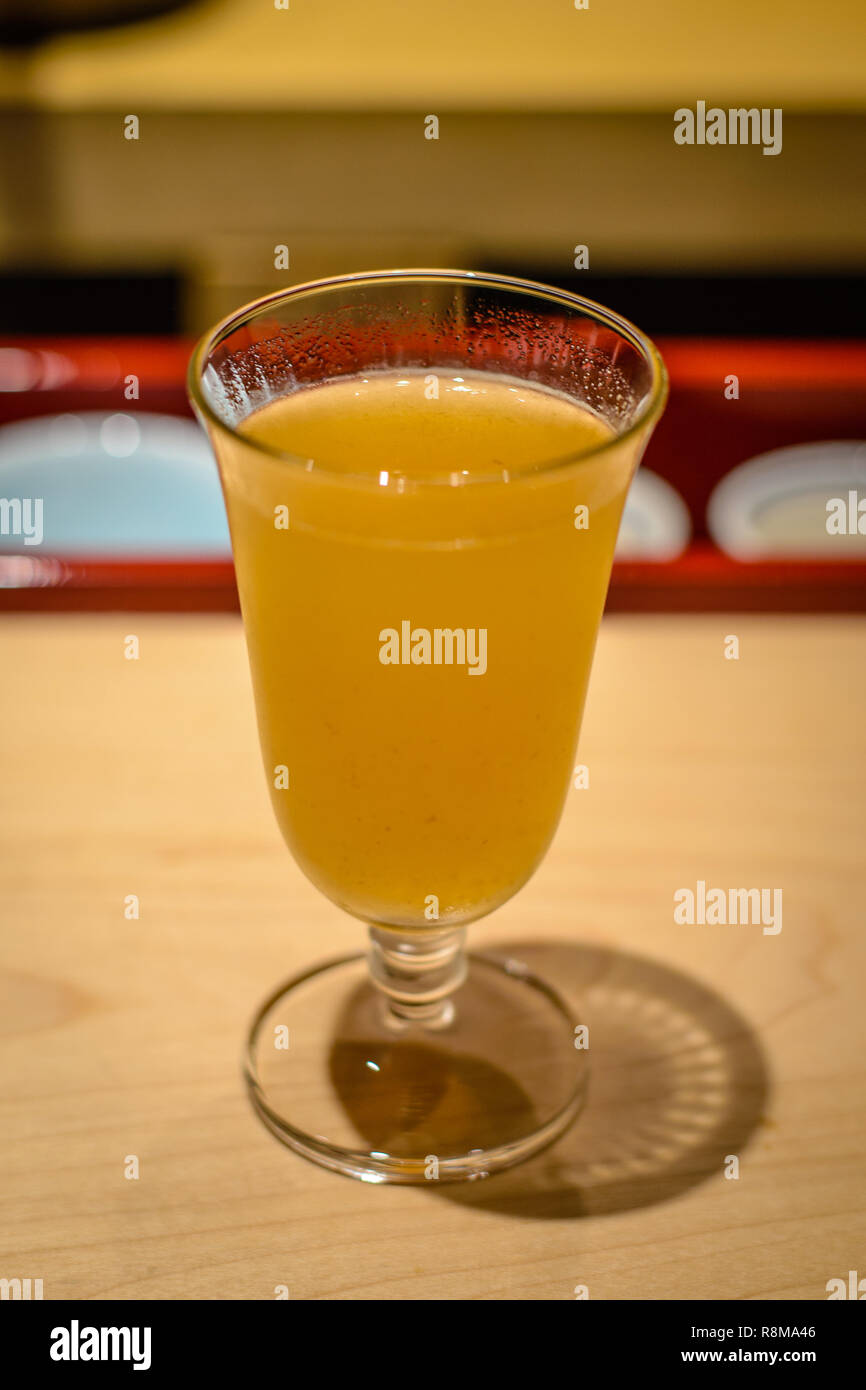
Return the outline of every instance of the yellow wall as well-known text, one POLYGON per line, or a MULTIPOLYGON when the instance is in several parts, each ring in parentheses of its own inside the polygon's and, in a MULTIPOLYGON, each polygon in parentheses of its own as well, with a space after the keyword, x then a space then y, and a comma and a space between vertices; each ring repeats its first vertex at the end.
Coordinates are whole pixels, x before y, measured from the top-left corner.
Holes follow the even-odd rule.
POLYGON ((56 39, 28 67, 6 58, 2 75, 6 101, 27 93, 41 104, 68 109, 157 107, 171 110, 208 107, 252 109, 436 107, 630 110, 692 105, 699 96, 711 102, 852 110, 866 107, 866 3, 862 0, 588 0, 588 10, 575 10, 573 0, 292 0, 288 11, 277 10, 272 0, 203 0, 183 15, 104 34, 56 39))

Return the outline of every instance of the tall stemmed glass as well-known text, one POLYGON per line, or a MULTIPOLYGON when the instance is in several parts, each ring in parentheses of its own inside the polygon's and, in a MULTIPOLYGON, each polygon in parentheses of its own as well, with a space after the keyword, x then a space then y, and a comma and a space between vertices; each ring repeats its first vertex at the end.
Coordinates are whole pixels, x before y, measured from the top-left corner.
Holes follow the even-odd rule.
POLYGON ((419 1182, 478 1177, 520 1161, 559 1135, 580 1109, 587 1073, 571 1007, 516 959, 464 953, 465 926, 503 904, 529 879, 550 845, 569 788, 585 694, 626 491, 666 399, 666 374, 652 342, 625 320, 590 301, 531 282, 461 271, 409 270, 360 274, 291 288, 243 308, 204 337, 190 362, 190 397, 213 442, 227 506, 266 773, 280 830, 303 871, 337 905, 370 925, 368 952, 319 965, 280 987, 258 1012, 248 1040, 246 1074, 258 1113, 280 1139, 318 1164, 370 1181, 419 1182))

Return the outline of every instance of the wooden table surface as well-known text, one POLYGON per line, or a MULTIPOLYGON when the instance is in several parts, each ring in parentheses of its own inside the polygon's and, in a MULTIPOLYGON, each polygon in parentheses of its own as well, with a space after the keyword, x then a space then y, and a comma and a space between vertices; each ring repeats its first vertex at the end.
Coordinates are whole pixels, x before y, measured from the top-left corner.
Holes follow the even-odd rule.
POLYGON ((572 791, 555 844, 533 881, 489 922, 471 929, 475 944, 513 943, 580 1001, 591 1028, 592 1091, 584 1115, 558 1145, 511 1173, 473 1184, 413 1189, 365 1185, 320 1170, 278 1145, 251 1112, 239 1072, 240 1043, 255 1005, 280 979, 317 960, 361 945, 363 929, 323 900, 294 867, 273 823, 258 753, 241 625, 230 617, 6 616, 0 623, 0 716, 3 933, 0 951, 0 1277, 43 1278, 44 1298, 271 1299, 282 1284, 293 1299, 572 1299, 579 1284, 595 1299, 824 1299, 827 1280, 866 1270, 864 1202, 864 772, 866 768, 866 622, 848 618, 612 617, 603 624, 580 749, 591 786, 572 791), (783 928, 675 924, 672 894, 701 880, 709 886, 782 888, 783 928), (123 659, 126 635, 140 637, 140 659, 123 659), (727 635, 739 636, 739 660, 724 659, 727 635), (140 897, 139 920, 124 916, 128 894, 140 897), (124 1176, 131 1154, 139 1159, 139 1179, 124 1176))

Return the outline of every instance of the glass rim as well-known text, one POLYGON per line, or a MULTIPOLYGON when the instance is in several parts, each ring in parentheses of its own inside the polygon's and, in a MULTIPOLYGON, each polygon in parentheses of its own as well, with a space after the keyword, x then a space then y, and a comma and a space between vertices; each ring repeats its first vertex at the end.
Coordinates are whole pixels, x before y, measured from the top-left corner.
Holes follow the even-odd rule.
MULTIPOLYGON (((316 296, 341 287, 357 284, 431 282, 440 281, 491 287, 541 299, 584 313, 630 342, 651 368, 651 383, 629 426, 608 440, 549 459, 510 478, 510 485, 601 456, 628 441, 659 419, 668 394, 669 381, 666 366, 654 342, 627 318, 590 299, 537 281, 493 273, 441 268, 408 268, 347 273, 298 284, 255 299, 224 317, 198 339, 192 353, 187 374, 187 395, 201 422, 229 436, 249 449, 290 466, 297 466, 309 476, 308 459, 246 435, 223 419, 206 399, 202 386, 206 358, 233 330, 243 326, 269 307, 296 298, 316 296)), ((446 471, 400 480, 413 488, 454 483, 453 474, 446 471)), ((366 476, 323 466, 315 471, 345 484, 368 480, 366 476)), ((460 477, 460 486, 491 482, 489 478, 460 477)))

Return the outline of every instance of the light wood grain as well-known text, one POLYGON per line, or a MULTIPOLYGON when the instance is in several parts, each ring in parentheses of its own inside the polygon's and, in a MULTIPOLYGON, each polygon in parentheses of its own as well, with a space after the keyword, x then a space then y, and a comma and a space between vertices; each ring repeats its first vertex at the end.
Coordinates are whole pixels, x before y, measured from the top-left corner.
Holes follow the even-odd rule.
POLYGON ((587 1111, 559 1145, 511 1174, 468 1186, 417 1190, 365 1186, 318 1170, 276 1144, 250 1111, 238 1070, 241 1041, 254 1005, 281 978, 316 959, 361 945, 362 928, 324 902, 293 865, 272 822, 257 746, 241 626, 230 618, 6 617, 0 624, 2 789, 0 1276, 43 1278, 45 1298, 271 1298, 280 1283, 297 1299, 570 1299, 581 1282, 594 1298, 825 1298, 826 1280, 864 1267, 864 772, 866 768, 866 623, 853 619, 611 618, 603 625, 581 744, 591 788, 572 792, 554 848, 531 884, 489 922, 472 929, 475 945, 517 941, 568 991, 580 994, 591 1026, 593 1079, 587 1111), (673 891, 701 879, 712 885, 783 888, 783 930, 674 925, 673 891), (140 661, 123 660, 123 637, 140 636, 140 661), (124 895, 140 894, 140 921, 124 919, 124 895), (725 634, 739 634, 740 661, 723 659, 725 634), (725 1155, 739 1156, 740 1179, 723 1178, 725 1155), (140 1157, 140 1180, 123 1178, 128 1154, 140 1157))

